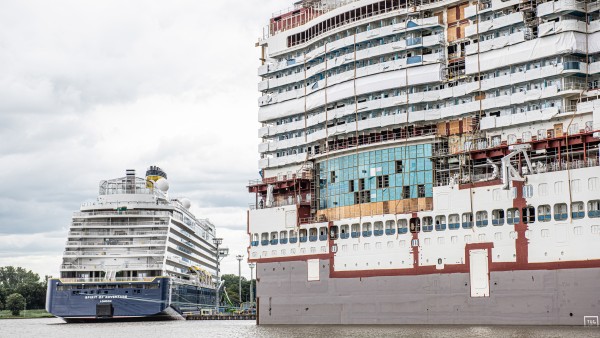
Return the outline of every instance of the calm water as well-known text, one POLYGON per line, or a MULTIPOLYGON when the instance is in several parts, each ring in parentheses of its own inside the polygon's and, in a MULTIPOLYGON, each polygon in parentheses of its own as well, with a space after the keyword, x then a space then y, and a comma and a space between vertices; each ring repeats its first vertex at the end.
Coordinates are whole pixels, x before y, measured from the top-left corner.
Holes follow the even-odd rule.
POLYGON ((195 337, 319 337, 469 337, 600 337, 600 329, 595 327, 543 327, 481 326, 356 326, 256 326, 253 321, 181 321, 159 322, 111 323, 93 324, 66 324, 59 319, 51 318, 49 319, 32 319, 0 320, 0 337, 86 337, 123 337, 127 338, 142 337, 180 337, 184 338, 195 337))

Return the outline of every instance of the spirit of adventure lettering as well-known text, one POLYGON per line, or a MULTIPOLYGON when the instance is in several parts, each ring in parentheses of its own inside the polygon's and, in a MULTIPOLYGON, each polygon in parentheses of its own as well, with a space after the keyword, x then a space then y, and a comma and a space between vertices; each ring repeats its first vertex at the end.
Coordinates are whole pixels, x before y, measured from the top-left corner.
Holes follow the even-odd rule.
POLYGON ((85 296, 84 299, 122 299, 126 299, 129 297, 126 295, 88 295, 90 296, 85 296))

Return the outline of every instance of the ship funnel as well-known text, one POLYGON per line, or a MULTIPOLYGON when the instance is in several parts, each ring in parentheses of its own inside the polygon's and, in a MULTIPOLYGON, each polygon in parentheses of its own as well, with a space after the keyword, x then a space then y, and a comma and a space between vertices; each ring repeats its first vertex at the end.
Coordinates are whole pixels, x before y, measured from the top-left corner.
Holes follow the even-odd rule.
POLYGON ((147 187, 151 188, 155 186, 164 191, 168 190, 168 185, 166 186, 166 190, 162 188, 165 188, 164 183, 163 183, 160 188, 159 186, 155 184, 160 180, 165 182, 166 184, 167 174, 160 167, 156 166, 151 166, 147 169, 146 173, 147 187))

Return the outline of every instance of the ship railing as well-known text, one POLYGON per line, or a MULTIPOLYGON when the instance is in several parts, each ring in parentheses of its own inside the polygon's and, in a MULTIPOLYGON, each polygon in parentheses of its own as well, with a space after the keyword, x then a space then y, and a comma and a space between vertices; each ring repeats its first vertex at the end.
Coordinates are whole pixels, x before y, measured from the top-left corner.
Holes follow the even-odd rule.
POLYGON ((254 180, 250 180, 248 184, 250 186, 254 186, 264 184, 271 184, 284 181, 296 179, 312 180, 314 175, 312 170, 308 169, 309 170, 304 170, 298 173, 293 173, 283 174, 273 177, 269 177, 262 179, 254 180))
POLYGON ((76 251, 65 251, 63 256, 117 256, 126 255, 130 256, 143 255, 163 255, 165 251, 161 250, 146 250, 126 251, 128 252, 120 251, 109 250, 103 251, 84 251, 78 250, 76 251))
POLYGON ((303 199, 302 196, 298 196, 299 198, 291 196, 283 200, 273 201, 268 207, 265 203, 259 204, 258 208, 255 203, 249 204, 249 210, 264 209, 293 205, 310 205, 311 200, 310 195, 307 194, 303 199))
POLYGON ((167 235, 169 231, 143 231, 141 232, 137 231, 131 232, 120 230, 112 233, 111 232, 77 231, 70 231, 67 235, 74 236, 105 236, 109 237, 128 236, 152 236, 167 235))
POLYGON ((113 211, 101 211, 79 212, 73 212, 73 216, 79 217, 92 216, 106 215, 110 216, 117 215, 142 215, 159 216, 163 216, 170 217, 172 212, 166 211, 159 211, 137 210, 129 210, 119 211, 115 210, 113 211))
POLYGON ((117 277, 113 278, 60 278, 61 283, 94 283, 115 282, 150 282, 154 281, 156 277, 117 277))
POLYGON ((437 134, 437 127, 433 126, 427 128, 410 131, 403 130, 396 132, 384 134, 370 135, 361 136, 359 143, 354 139, 347 139, 336 142, 330 146, 328 150, 324 148, 314 152, 313 155, 326 154, 333 151, 348 149, 352 149, 357 147, 385 142, 402 140, 401 141, 414 137, 429 137, 437 134))
POLYGON ((150 240, 148 241, 124 241, 120 242, 104 241, 95 242, 77 241, 67 241, 66 244, 68 246, 118 246, 141 245, 162 245, 166 244, 166 241, 154 240, 150 240))
MULTIPOLYGON (((568 170, 578 169, 592 167, 596 167, 600 165, 598 158, 589 158, 585 160, 581 160, 569 161, 553 162, 546 164, 542 162, 534 162, 535 166, 534 173, 540 173, 561 171, 568 170)), ((532 172, 528 174, 533 174, 532 172)))
POLYGON ((70 226, 81 227, 85 227, 108 226, 124 226, 122 227, 131 226, 143 225, 154 226, 166 226, 170 223, 166 221, 152 221, 124 222, 112 221, 114 222, 106 221, 96 221, 90 222, 86 221, 80 222, 82 221, 73 221, 70 226))
POLYGON ((103 264, 88 264, 84 265, 78 264, 65 264, 61 265, 61 270, 71 270, 94 271, 103 271, 106 269, 110 268, 114 270, 124 269, 151 270, 163 270, 163 264, 146 264, 128 263, 123 265, 110 266, 103 264))

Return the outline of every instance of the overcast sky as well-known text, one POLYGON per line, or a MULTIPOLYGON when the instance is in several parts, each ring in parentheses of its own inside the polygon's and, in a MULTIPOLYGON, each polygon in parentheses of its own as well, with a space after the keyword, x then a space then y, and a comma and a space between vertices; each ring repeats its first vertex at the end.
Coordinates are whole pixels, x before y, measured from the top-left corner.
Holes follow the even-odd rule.
MULTIPOLYGON (((236 254, 246 254, 247 238, 245 230, 247 205, 253 200, 245 188, 248 180, 257 178, 257 112, 259 51, 255 45, 272 12, 288 7, 293 1, 278 0, 175 0, 165 1, 89 0, 55 1, 0 0, 0 178, 0 266, 15 265, 26 267, 40 274, 57 276, 72 212, 77 211, 82 202, 96 200, 99 180, 121 177, 128 168, 136 169, 142 177, 148 165, 159 165, 169 174, 171 197, 187 197, 193 202, 192 210, 199 218, 210 218, 232 253, 223 263, 223 272, 237 274, 236 254)), ((249 277, 248 265, 243 262, 242 273, 249 277)))

